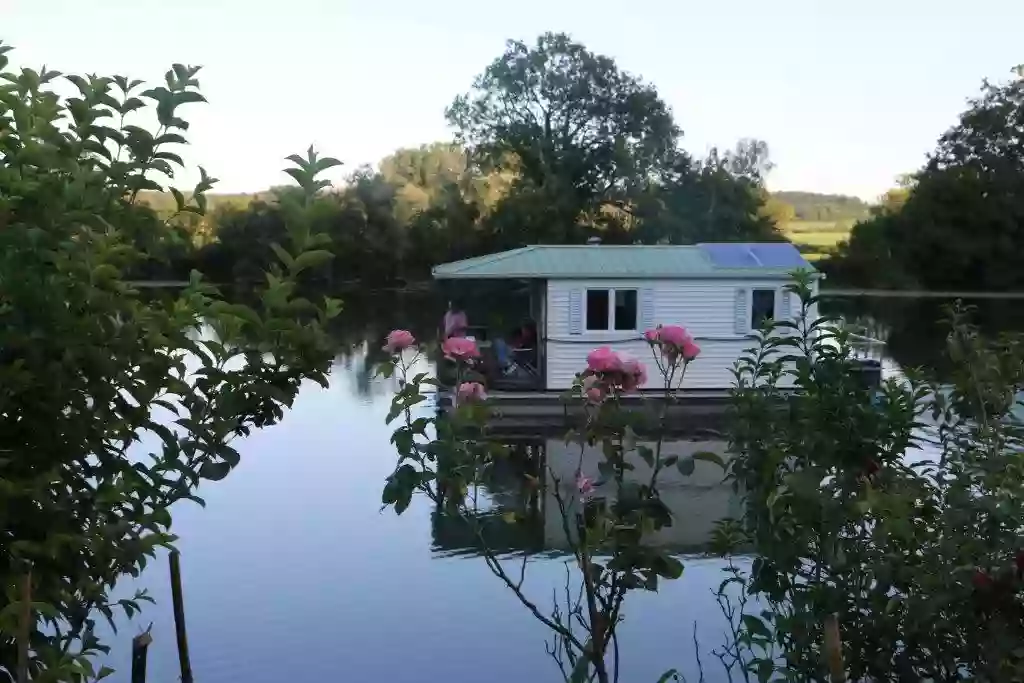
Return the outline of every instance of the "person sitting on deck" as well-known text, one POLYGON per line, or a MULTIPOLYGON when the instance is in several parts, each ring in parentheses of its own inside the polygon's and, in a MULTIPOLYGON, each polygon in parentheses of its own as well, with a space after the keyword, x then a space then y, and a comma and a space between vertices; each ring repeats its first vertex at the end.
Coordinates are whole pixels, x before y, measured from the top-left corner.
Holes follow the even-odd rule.
POLYGON ((536 340, 535 324, 531 321, 527 321, 509 335, 511 345, 503 338, 496 339, 494 343, 495 354, 499 369, 506 376, 514 373, 521 368, 532 374, 533 370, 528 362, 524 367, 514 359, 516 352, 533 351, 536 340))
POLYGON ((468 319, 465 313, 461 308, 454 305, 452 301, 449 300, 448 309, 443 318, 443 329, 444 339, 452 337, 465 337, 468 327, 468 319))

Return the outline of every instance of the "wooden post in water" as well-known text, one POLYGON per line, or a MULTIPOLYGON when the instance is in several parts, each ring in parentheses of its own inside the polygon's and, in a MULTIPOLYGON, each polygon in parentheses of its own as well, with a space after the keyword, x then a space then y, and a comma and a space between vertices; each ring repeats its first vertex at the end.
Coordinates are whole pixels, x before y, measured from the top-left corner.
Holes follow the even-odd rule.
POLYGON ((193 683, 193 676, 191 668, 188 647, 180 572, 180 552, 174 549, 169 556, 173 610, 181 677, 182 683, 193 683))
POLYGON ((145 683, 146 679, 148 648, 152 641, 152 636, 148 630, 132 639, 132 647, 131 683, 145 683))
POLYGON ((32 571, 29 565, 23 574, 20 594, 20 617, 18 625, 17 648, 17 683, 28 683, 29 656, 30 640, 33 622, 31 603, 32 597, 32 571))

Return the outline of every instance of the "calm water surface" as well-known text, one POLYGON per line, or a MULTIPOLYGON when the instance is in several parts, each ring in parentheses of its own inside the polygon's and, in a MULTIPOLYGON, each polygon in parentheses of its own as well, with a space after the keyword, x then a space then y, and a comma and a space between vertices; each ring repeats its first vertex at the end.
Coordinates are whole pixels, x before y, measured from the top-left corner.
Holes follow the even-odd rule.
MULTIPOLYGON (((380 509, 380 490, 395 461, 385 417, 395 383, 371 377, 367 369, 385 332, 403 321, 423 338, 436 322, 437 304, 385 300, 351 304, 337 332, 340 349, 328 389, 307 385, 281 424, 254 434, 237 445, 243 460, 229 478, 200 490, 207 507, 187 503, 174 508, 173 532, 179 535, 188 630, 195 679, 200 683, 306 681, 410 682, 440 680, 450 683, 557 681, 560 673, 543 649, 546 631, 459 538, 458 530, 439 528, 426 501, 416 501, 402 517, 380 509)), ((693 643, 695 622, 708 681, 724 678, 710 650, 721 642, 724 623, 711 592, 723 577, 718 561, 687 554, 682 579, 662 583, 658 594, 633 593, 628 600, 621 634, 625 681, 655 681, 667 668, 677 668, 692 681, 698 676, 693 643)), ((119 670, 113 680, 128 680, 130 638, 153 621, 154 644, 150 649, 150 681, 169 682, 178 679, 166 562, 161 557, 142 578, 158 601, 116 635, 111 664, 119 670)), ((700 543, 717 516, 738 513, 738 501, 712 475, 674 486, 670 495, 678 517, 670 544, 683 549, 700 543)), ((543 610, 551 604, 552 590, 564 586, 565 560, 547 553, 530 561, 525 588, 543 610)), ((847 308, 849 319, 869 322, 883 339, 901 334, 899 326, 847 308)), ((880 347, 868 351, 886 359, 886 374, 898 373, 900 362, 880 347)), ((558 541, 545 524, 541 532, 546 546, 557 547, 558 541)), ((892 320, 908 320, 905 310, 892 320)), ((674 447, 693 448, 686 440, 674 447)))

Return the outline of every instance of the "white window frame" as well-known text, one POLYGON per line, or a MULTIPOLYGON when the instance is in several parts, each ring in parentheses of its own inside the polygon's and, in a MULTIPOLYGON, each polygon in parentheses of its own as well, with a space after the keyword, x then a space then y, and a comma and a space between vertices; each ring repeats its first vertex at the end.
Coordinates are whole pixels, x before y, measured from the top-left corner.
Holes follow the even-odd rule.
POLYGON ((781 288, 769 286, 751 286, 747 292, 747 325, 749 333, 753 334, 758 329, 752 324, 754 314, 753 303, 755 291, 773 291, 773 299, 772 314, 773 320, 778 320, 778 315, 779 311, 781 288))
POLYGON ((640 309, 641 305, 640 296, 640 287, 583 287, 583 333, 594 333, 601 334, 638 332, 640 323, 640 309), (635 297, 634 326, 629 329, 617 329, 615 325, 615 291, 634 291, 635 297), (589 309, 588 300, 590 291, 606 291, 608 295, 608 327, 601 329, 592 329, 589 325, 589 309))

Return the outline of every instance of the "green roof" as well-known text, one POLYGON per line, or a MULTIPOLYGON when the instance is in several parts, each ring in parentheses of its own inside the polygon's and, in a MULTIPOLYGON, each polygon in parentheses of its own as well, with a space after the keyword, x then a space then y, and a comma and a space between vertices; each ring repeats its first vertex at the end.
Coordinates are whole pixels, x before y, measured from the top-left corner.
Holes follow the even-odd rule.
POLYGON ((652 278, 783 277, 798 269, 815 270, 790 243, 754 244, 737 244, 703 244, 683 246, 675 245, 535 245, 439 265, 432 268, 435 279, 500 279, 523 278, 554 279, 597 278, 652 278))

